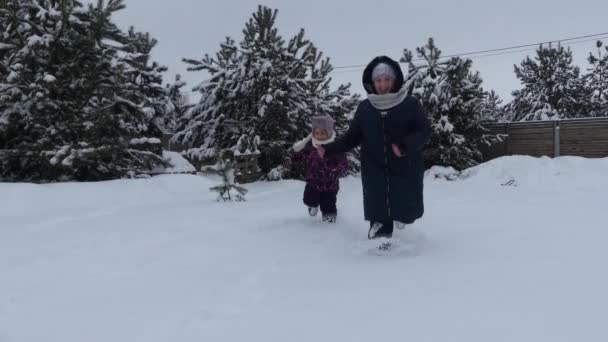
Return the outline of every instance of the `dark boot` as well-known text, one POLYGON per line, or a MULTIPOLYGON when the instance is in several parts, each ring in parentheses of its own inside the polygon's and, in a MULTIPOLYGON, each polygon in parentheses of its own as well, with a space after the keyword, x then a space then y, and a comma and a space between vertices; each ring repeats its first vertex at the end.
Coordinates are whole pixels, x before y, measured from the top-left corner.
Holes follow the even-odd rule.
POLYGON ((323 222, 332 223, 336 223, 337 212, 337 208, 336 204, 337 200, 337 192, 333 191, 329 191, 325 192, 320 192, 320 207, 323 217, 323 222))
POLYGON ((308 212, 311 217, 316 216, 319 210, 320 200, 320 193, 316 190, 314 186, 310 184, 306 184, 303 196, 303 200, 304 204, 308 207, 308 212))

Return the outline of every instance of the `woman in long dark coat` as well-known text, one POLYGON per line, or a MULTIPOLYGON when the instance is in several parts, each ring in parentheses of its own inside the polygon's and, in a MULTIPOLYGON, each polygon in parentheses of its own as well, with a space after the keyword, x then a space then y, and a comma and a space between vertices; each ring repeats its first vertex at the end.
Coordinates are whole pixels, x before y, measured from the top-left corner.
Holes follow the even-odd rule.
POLYGON ((416 97, 408 96, 404 84, 404 76, 398 63, 386 56, 380 56, 373 59, 363 71, 363 84, 368 94, 368 98, 360 103, 346 133, 334 142, 317 149, 321 156, 346 152, 361 145, 361 158, 364 211, 365 220, 370 222, 368 238, 391 237, 395 220, 398 228, 402 228, 420 218, 424 214, 423 193, 423 184, 424 166, 423 151, 431 133, 430 122, 416 97))

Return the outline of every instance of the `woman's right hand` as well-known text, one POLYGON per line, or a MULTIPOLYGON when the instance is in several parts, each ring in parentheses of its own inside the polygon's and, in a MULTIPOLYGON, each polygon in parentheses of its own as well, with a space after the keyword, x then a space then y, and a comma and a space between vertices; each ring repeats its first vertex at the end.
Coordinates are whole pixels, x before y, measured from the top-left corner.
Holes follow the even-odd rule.
POLYGON ((402 157, 403 155, 403 154, 400 149, 398 145, 393 143, 392 146, 393 153, 398 157, 402 157))

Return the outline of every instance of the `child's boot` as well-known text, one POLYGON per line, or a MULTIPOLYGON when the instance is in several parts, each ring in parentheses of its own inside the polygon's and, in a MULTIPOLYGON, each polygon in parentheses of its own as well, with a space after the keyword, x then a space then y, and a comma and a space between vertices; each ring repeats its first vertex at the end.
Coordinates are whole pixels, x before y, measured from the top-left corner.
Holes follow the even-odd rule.
POLYGON ((326 214, 322 216, 322 221, 328 223, 335 223, 337 218, 338 217, 334 214, 326 214))

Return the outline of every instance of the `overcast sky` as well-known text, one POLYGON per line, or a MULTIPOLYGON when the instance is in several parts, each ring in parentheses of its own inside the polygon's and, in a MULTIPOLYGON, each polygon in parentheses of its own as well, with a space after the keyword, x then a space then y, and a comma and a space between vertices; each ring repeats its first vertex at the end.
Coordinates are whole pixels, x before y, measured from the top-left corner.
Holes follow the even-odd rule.
MULTIPOLYGON (((134 25, 137 29, 149 32, 160 41, 152 57, 170 68, 167 81, 171 80, 176 72, 183 74, 190 87, 203 79, 203 74, 186 72, 181 57, 198 58, 207 53, 214 54, 225 36, 230 36, 239 42, 244 24, 260 3, 279 10, 277 22, 280 33, 287 39, 301 28, 305 29, 308 37, 332 60, 334 66, 364 64, 376 55, 385 54, 397 59, 401 57, 403 48, 412 49, 425 43, 428 37, 434 37, 438 46, 447 55, 608 32, 608 0, 590 0, 569 1, 559 0, 516 0, 502 1, 480 0, 441 1, 369 0, 299 0, 293 1, 269 0, 263 1, 231 0, 126 0, 127 7, 114 20, 121 26, 134 25)), ((474 68, 480 70, 486 89, 495 89, 501 96, 508 98, 511 91, 520 87, 513 71, 513 66, 534 50, 505 55, 473 58, 474 68)), ((584 70, 587 66, 586 56, 594 49, 594 41, 571 45, 576 63, 584 70)), ((354 91, 362 93, 361 70, 350 72, 340 72, 333 75, 335 82, 352 83, 354 91)))

